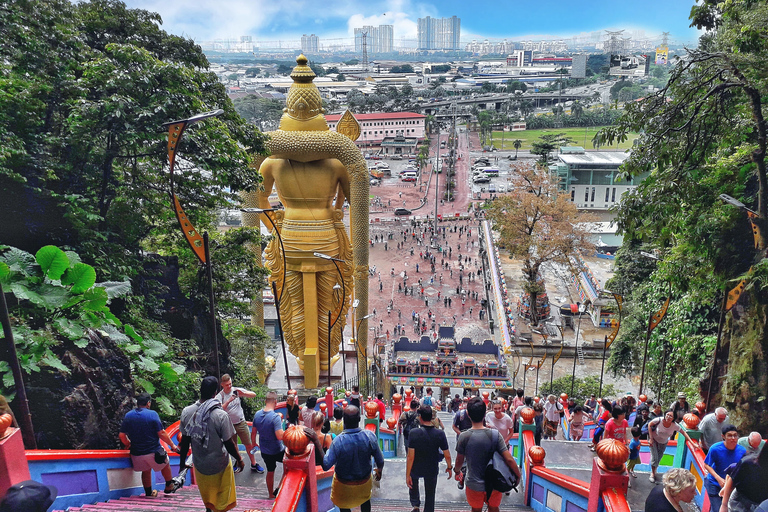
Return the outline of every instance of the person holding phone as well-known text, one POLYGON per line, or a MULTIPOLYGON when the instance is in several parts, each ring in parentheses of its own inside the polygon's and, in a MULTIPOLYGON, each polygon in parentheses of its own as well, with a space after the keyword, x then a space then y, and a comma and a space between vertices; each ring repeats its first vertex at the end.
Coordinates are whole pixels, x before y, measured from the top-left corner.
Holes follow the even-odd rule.
POLYGON ((238 436, 245 447, 251 463, 251 470, 260 474, 264 473, 264 468, 257 463, 252 452, 253 446, 251 442, 251 436, 243 411, 240 397, 256 397, 255 393, 249 390, 243 388, 233 387, 233 382, 229 374, 222 375, 220 383, 222 387, 221 391, 215 397, 221 402, 223 410, 228 414, 236 432, 232 439, 237 447, 237 438, 238 436))

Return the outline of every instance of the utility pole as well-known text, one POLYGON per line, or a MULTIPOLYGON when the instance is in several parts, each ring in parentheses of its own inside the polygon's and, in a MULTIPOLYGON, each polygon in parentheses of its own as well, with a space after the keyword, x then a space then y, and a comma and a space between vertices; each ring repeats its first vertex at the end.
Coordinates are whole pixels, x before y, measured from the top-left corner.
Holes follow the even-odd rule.
POLYGON ((365 73, 369 72, 368 71, 368 66, 367 43, 367 31, 363 31, 361 34, 362 40, 361 42, 362 46, 362 68, 365 73))

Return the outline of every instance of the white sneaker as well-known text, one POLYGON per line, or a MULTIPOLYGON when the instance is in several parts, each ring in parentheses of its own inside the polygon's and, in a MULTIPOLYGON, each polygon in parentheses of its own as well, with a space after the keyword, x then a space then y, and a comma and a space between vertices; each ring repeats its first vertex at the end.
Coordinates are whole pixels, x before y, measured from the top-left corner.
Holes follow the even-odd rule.
POLYGON ((652 475, 650 476, 649 477, 649 481, 654 484, 656 483, 656 480, 654 476, 652 475))

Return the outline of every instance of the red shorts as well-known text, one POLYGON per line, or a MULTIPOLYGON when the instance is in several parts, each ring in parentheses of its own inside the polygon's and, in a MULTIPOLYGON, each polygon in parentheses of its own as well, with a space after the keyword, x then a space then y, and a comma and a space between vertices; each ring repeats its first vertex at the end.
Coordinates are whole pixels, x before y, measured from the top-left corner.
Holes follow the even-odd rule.
POLYGON ((467 501, 471 508, 476 509, 482 509, 485 502, 491 507, 499 507, 503 496, 501 492, 494 490, 491 494, 490 498, 486 500, 487 493, 485 492, 474 491, 468 487, 465 487, 465 492, 467 501))

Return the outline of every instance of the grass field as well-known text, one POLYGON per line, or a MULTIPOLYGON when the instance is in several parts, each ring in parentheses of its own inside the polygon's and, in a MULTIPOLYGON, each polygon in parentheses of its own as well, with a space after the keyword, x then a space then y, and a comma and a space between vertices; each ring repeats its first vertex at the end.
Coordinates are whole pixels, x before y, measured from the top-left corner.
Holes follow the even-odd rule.
MULTIPOLYGON (((504 146, 502 149, 502 132, 493 132, 493 143, 496 148, 507 150, 514 150, 513 141, 519 138, 522 142, 521 150, 530 150, 533 142, 543 135, 550 134, 566 133, 566 135, 575 141, 574 145, 581 146, 588 150, 595 149, 592 144, 592 137, 599 131, 601 127, 588 127, 580 128, 568 128, 550 129, 530 130, 510 132, 504 132, 504 146)), ((601 149, 609 150, 624 149, 632 148, 633 140, 637 137, 638 133, 632 133, 626 141, 617 145, 609 146, 601 146, 601 149)))

